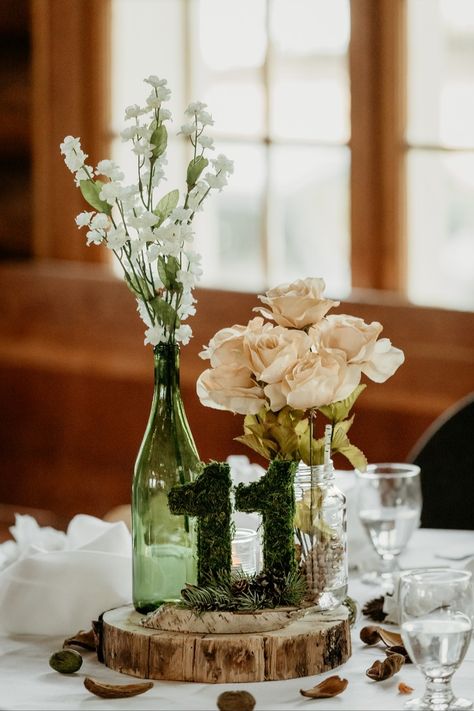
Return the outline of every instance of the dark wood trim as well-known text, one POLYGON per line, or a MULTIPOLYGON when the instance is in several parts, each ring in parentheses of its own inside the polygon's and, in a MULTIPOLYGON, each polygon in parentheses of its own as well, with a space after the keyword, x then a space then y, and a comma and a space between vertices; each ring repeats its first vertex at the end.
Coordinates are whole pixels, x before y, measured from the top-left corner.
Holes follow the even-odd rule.
POLYGON ((404 151, 405 115, 405 0, 354 0, 351 6, 351 44, 350 48, 352 148, 351 177, 351 261, 354 287, 394 290, 403 294, 406 286, 405 189, 404 151))
POLYGON ((34 255, 38 258, 70 259, 80 261, 104 261, 107 256, 102 250, 87 248, 83 235, 79 235, 74 222, 75 216, 84 209, 84 202, 60 154, 59 146, 65 136, 70 134, 81 137, 83 149, 89 154, 88 162, 94 165, 108 154, 107 128, 108 124, 110 70, 109 53, 110 0, 32 0, 32 36, 33 108, 32 132, 33 136, 33 223, 34 255))

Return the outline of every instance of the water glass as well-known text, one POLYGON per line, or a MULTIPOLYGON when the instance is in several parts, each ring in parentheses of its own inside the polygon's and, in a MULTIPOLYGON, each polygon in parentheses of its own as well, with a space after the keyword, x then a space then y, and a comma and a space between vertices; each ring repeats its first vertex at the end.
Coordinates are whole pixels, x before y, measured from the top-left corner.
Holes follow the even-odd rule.
POLYGON ((411 700, 404 705, 408 709, 430 709, 434 711, 443 711, 447 709, 471 709, 473 705, 472 701, 454 696, 451 686, 451 678, 466 654, 472 635, 473 595, 471 571, 446 568, 434 568, 402 573, 399 580, 399 597, 402 639, 411 658, 427 679, 423 697, 411 700))
POLYGON ((357 486, 357 502, 359 518, 380 560, 380 570, 362 575, 362 581, 381 585, 388 591, 394 589, 394 574, 398 569, 398 557, 405 548, 414 530, 419 526, 422 502, 420 478, 420 469, 417 465, 401 463, 378 463, 368 465, 365 471, 356 470, 357 486))

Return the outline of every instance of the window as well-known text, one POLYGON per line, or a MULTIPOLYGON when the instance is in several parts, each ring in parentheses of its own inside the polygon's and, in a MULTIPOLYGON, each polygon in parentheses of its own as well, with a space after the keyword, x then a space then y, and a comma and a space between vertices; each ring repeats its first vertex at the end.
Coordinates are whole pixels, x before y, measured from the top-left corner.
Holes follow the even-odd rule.
MULTIPOLYGON (((113 112, 115 133, 121 128, 124 105, 143 99, 137 96, 143 77, 152 72, 167 77, 174 96, 172 108, 177 132, 186 103, 197 98, 207 102, 215 120, 216 148, 236 161, 230 188, 207 203, 196 224, 204 269, 203 286, 253 291, 308 274, 324 274, 331 292, 343 295, 350 291, 349 237, 350 105, 348 66, 350 21, 349 0, 243 0, 236 2, 225 0, 115 0, 113 4, 113 112), (140 47, 131 47, 132 37, 140 37, 140 47), (122 53, 123 46, 129 48, 126 58, 122 53)), ((173 139, 169 149, 170 188, 172 172, 178 166, 176 179, 182 180, 188 158, 183 140, 173 139)), ((117 161, 123 166, 128 158, 118 138, 113 146, 117 161)))
MULTIPOLYGON (((257 0, 112 0, 113 129, 116 135, 123 125, 123 106, 140 100, 141 79, 152 71, 167 77, 174 94, 172 107, 177 129, 186 104, 197 97, 207 102, 214 117, 217 148, 236 161, 230 188, 207 204, 197 223, 199 247, 204 259, 203 285, 219 288, 258 291, 276 283, 311 274, 324 275, 330 294, 345 298, 353 287, 389 288, 407 296, 413 303, 463 309, 474 307, 474 78, 474 8, 469 0, 257 0)), ((189 155, 183 141, 176 136, 170 141, 168 174, 171 188, 182 178, 189 155)), ((113 153, 122 166, 129 160, 128 150, 115 138, 113 153)))
POLYGON ((474 3, 470 0, 408 0, 408 100, 407 133, 408 294, 416 303, 465 308, 473 307, 474 301, 474 3))

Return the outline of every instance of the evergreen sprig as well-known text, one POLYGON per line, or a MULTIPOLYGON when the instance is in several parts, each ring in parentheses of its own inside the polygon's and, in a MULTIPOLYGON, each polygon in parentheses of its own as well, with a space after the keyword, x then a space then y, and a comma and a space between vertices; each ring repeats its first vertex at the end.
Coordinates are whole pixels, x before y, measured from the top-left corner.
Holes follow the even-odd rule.
POLYGON ((306 579, 298 572, 293 572, 283 576, 275 576, 268 572, 257 573, 249 575, 240 571, 233 573, 228 581, 210 581, 206 586, 199 586, 189 585, 181 591, 180 607, 190 609, 198 613, 209 611, 246 611, 250 612, 270 608, 298 606, 302 601, 306 592, 306 579))

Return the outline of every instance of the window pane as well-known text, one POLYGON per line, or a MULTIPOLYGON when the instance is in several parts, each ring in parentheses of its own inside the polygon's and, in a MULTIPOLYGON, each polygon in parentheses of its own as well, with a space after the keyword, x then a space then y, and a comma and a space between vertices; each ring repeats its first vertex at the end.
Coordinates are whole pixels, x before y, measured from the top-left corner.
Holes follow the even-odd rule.
POLYGON ((271 13, 270 20, 272 47, 270 58, 270 114, 271 134, 279 138, 323 140, 346 142, 350 135, 350 101, 347 56, 350 28, 350 15, 348 0, 299 0, 291 2, 274 0, 270 4, 271 13))
POLYGON ((256 144, 231 143, 218 145, 223 152, 234 161, 235 170, 229 179, 229 186, 216 195, 214 191, 206 201, 203 211, 196 217, 196 247, 203 256, 204 277, 202 283, 209 287, 247 291, 259 290, 264 286, 261 242, 263 209, 262 208, 265 179, 265 163, 264 148, 256 144))
POLYGON ((262 69, 265 60, 267 44, 264 0, 241 0, 237 3, 232 0, 195 0, 188 5, 190 12, 190 31, 191 75, 193 96, 207 102, 214 118, 216 134, 225 134, 257 137, 264 133, 264 89, 262 81, 262 69))
POLYGON ((452 308, 474 309, 474 155, 466 153, 448 154, 444 153, 412 150, 408 156, 408 236, 409 252, 408 275, 408 294, 411 300, 417 303, 452 308))
POLYGON ((310 276, 323 276, 329 293, 344 296, 350 292, 350 266, 348 186, 349 180, 349 150, 345 148, 274 147, 271 152, 271 202, 269 232, 271 238, 270 257, 270 283, 277 283, 310 276))
POLYGON ((408 140, 412 143, 465 147, 474 146, 474 2, 470 0, 409 0, 408 5, 408 140))
POLYGON ((112 66, 111 97, 112 131, 117 132, 124 128, 124 110, 126 106, 136 103, 142 106, 151 88, 142 80, 152 74, 166 79, 173 96, 167 107, 171 110, 176 121, 180 121, 185 107, 182 33, 184 25, 184 5, 182 0, 114 0, 111 4, 112 14, 112 66), (166 31, 160 31, 160 27, 166 27, 166 31))

